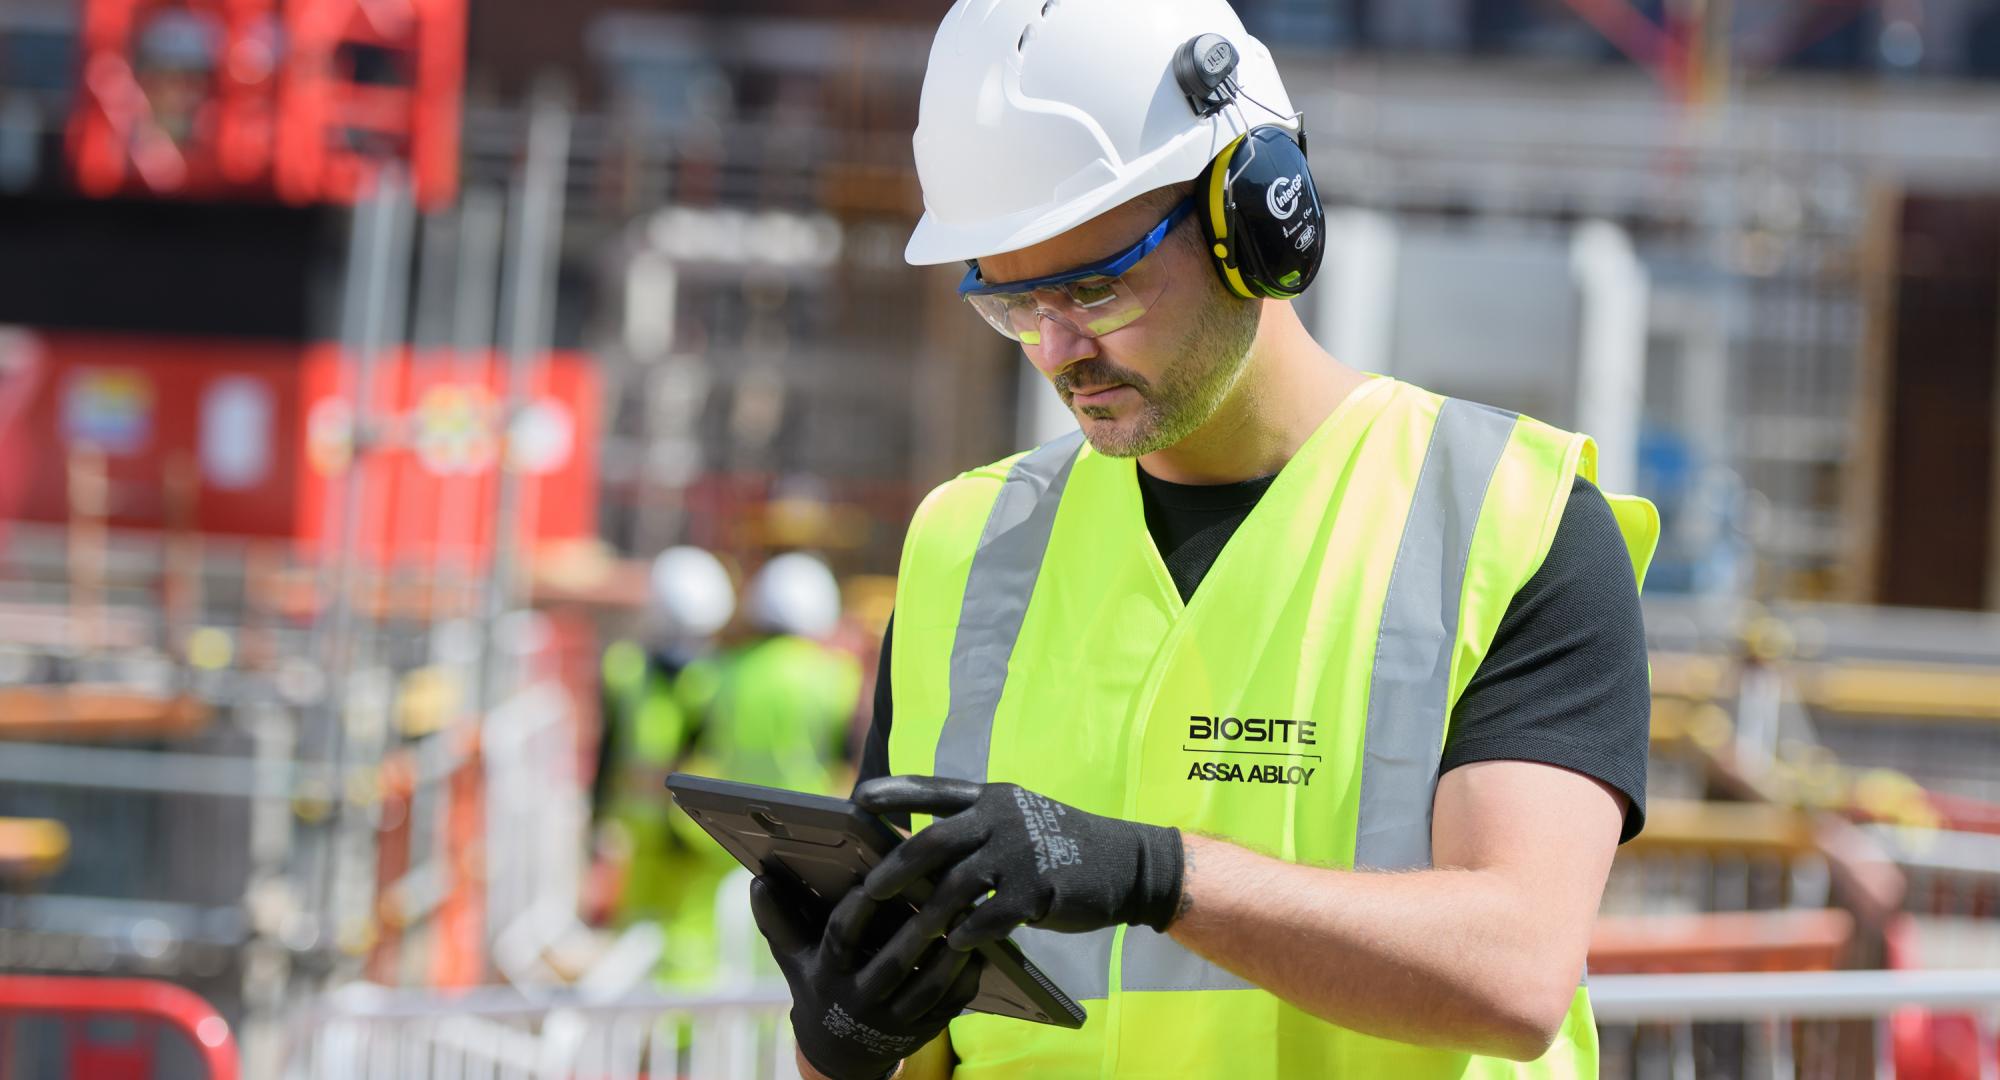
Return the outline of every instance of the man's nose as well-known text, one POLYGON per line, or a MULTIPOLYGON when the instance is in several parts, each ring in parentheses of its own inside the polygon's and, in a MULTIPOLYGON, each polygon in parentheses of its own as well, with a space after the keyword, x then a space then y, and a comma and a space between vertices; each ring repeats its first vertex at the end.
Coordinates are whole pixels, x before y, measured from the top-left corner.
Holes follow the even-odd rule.
POLYGON ((1038 320, 1042 344, 1024 350, 1041 373, 1052 379, 1065 368, 1081 360, 1097 356, 1096 340, 1078 333, 1057 319, 1043 317, 1038 320))

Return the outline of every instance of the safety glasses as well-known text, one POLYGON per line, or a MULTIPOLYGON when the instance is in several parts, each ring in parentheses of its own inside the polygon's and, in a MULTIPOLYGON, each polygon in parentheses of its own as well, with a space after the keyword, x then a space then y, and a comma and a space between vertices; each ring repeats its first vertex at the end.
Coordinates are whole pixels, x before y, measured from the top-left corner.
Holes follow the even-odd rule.
POLYGON ((980 279, 977 265, 969 269, 957 292, 998 332, 1027 346, 1041 345, 1041 321, 1052 320, 1082 337, 1095 338, 1130 325, 1144 314, 1165 288, 1165 278, 1137 283, 1124 276, 1156 249, 1170 232, 1196 208, 1193 196, 1177 205, 1139 241, 1127 249, 1097 263, 1055 275, 1023 281, 987 284, 980 279))

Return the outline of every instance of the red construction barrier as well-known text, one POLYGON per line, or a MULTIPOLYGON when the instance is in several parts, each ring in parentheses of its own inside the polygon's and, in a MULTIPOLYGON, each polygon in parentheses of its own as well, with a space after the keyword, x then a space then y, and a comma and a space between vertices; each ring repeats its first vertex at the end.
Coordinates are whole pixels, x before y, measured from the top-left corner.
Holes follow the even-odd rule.
POLYGON ((66 1030, 66 1076, 75 1080, 147 1080, 155 1075, 159 1028, 164 1027, 184 1033, 211 1080, 238 1080, 238 1051, 228 1024, 204 999, 176 985, 151 980, 0 975, 0 1080, 16 1080, 9 1072, 20 1021, 23 1016, 46 1015, 62 1019, 66 1030), (107 1040, 90 1020, 130 1019, 136 1027, 132 1038, 107 1040))
MULTIPOLYGON (((1899 1080, 1979 1080, 1990 1075, 1989 1065, 2000 1053, 2000 1034, 1973 1014, 1910 1007, 1891 1014, 1889 1024, 1895 1073, 1899 1080)), ((1914 969, 1924 966, 1917 944, 1915 922, 1906 914, 1890 922, 1884 933, 1889 968, 1914 969)))

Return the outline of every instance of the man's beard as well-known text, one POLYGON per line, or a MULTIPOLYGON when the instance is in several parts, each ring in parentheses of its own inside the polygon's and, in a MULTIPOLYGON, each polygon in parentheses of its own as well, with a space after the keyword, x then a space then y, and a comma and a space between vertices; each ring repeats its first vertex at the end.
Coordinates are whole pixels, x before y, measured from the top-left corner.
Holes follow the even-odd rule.
POLYGON ((1085 419, 1082 429, 1096 451, 1109 457, 1134 458, 1171 447, 1203 426, 1229 396, 1243 372, 1258 325, 1262 305, 1229 296, 1206 307, 1202 317, 1173 351, 1174 359, 1155 382, 1100 357, 1080 361, 1057 375, 1053 382, 1062 400, 1085 419), (1138 411, 1121 424, 1111 422, 1118 411, 1114 407, 1073 405, 1073 387, 1100 389, 1123 383, 1129 386, 1142 398, 1138 411))

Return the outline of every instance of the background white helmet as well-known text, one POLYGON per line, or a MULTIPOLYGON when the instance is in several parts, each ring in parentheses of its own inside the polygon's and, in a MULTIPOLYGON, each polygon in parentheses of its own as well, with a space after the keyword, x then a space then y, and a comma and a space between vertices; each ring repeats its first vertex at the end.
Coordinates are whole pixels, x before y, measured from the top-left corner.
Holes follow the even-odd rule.
POLYGON ((653 560, 649 577, 651 615, 663 635, 678 639, 696 639, 712 636, 729 622, 735 607, 735 591, 728 571, 714 555, 697 547, 677 546, 664 551, 653 560))
POLYGON ((906 260, 919 265, 971 259, 1011 251, 1048 239, 1148 190, 1192 179, 1248 125, 1277 124, 1295 131, 1291 104, 1267 48, 1250 35, 1225 0, 956 0, 935 37, 923 86, 914 149, 926 210, 906 248, 906 260), (1181 44, 1202 33, 1220 33, 1242 56, 1235 76, 1247 98, 1207 118, 1197 117, 1174 78, 1171 61, 1181 44))
POLYGON ((818 558, 802 553, 788 553, 772 559, 757 571, 746 590, 746 616, 758 630, 813 638, 821 637, 832 631, 840 616, 841 600, 838 585, 831 571, 818 558))

